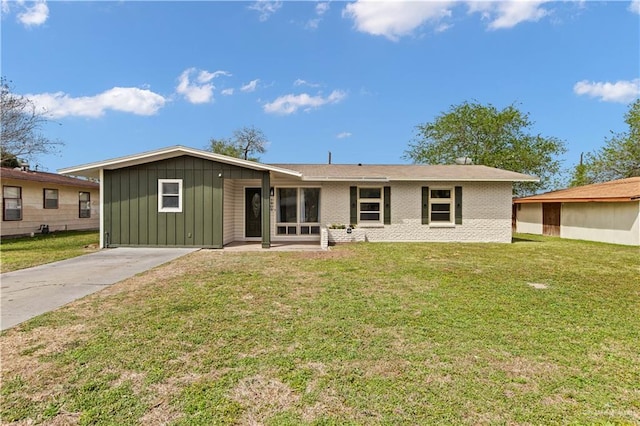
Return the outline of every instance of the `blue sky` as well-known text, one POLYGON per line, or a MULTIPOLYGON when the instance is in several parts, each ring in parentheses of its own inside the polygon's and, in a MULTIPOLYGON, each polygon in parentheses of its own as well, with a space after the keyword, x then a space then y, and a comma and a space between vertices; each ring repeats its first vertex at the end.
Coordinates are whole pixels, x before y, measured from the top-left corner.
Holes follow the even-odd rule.
POLYGON ((2 1, 2 75, 12 81, 15 92, 29 97, 53 119, 43 130, 49 136, 66 142, 59 155, 38 156, 39 170, 52 170, 175 145, 205 148, 210 138, 230 137, 235 129, 251 125, 263 130, 270 142, 261 162, 324 163, 330 150, 334 163, 408 163, 402 156, 413 137, 416 126, 467 100, 503 108, 514 103, 534 121, 534 132, 564 140, 568 149, 563 162, 568 167, 576 163, 581 153, 601 147, 611 131, 625 131, 623 117, 630 103, 640 95, 640 2, 542 1, 291 2, 287 1, 169 2, 2 1))

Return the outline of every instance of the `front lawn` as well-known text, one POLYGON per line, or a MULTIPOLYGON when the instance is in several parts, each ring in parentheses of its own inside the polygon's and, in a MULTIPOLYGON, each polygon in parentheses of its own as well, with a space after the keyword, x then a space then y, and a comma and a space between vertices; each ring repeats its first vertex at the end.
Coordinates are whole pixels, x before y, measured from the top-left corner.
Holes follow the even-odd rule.
POLYGON ((57 311, 36 318, 2 334, 2 384, 0 404, 3 422, 74 424, 176 424, 180 425, 243 424, 293 425, 304 424, 640 424, 640 260, 638 248, 519 235, 514 244, 385 244, 367 243, 338 246, 327 252, 232 252, 202 250, 96 293, 57 311))
POLYGON ((1 270, 2 273, 53 262, 85 254, 98 249, 99 241, 99 233, 95 231, 70 231, 66 232, 57 232, 49 234, 38 234, 33 237, 9 238, 3 238, 0 242, 1 270))

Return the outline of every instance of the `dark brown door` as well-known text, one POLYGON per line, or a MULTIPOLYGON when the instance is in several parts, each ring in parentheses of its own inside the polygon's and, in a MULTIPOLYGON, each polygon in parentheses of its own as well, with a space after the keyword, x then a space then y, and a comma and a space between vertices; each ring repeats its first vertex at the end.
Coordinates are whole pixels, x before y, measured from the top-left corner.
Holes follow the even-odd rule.
POLYGON ((552 236, 560 236, 561 203, 543 203, 543 209, 542 207, 543 217, 543 235, 552 236))
POLYGON ((261 188, 245 188, 245 237, 262 237, 261 197, 261 188))

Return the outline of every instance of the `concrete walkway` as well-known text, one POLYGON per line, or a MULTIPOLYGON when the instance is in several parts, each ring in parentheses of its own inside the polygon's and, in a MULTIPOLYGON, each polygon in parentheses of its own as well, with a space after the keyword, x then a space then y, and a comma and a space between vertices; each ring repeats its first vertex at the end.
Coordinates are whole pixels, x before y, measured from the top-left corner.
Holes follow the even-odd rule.
POLYGON ((123 280, 197 250, 190 248, 115 248, 108 249, 66 260, 17 271, 0 274, 0 329, 5 330, 38 315, 50 311, 123 280))

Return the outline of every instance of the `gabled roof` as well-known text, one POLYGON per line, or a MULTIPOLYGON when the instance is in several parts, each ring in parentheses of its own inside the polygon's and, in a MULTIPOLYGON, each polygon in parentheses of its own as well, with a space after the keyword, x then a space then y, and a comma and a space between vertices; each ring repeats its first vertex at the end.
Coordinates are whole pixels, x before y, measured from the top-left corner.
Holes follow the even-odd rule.
POLYGON ((276 166, 301 172, 303 181, 379 181, 387 182, 394 181, 475 181, 536 182, 540 180, 536 177, 500 169, 478 165, 419 165, 415 164, 405 165, 359 165, 331 164, 276 164, 276 166))
POLYGON ((294 177, 306 181, 367 181, 378 182, 401 181, 472 181, 537 182, 539 178, 523 174, 484 166, 470 165, 353 165, 335 164, 267 164, 250 161, 181 146, 174 146, 162 149, 68 168, 60 169, 59 172, 65 174, 98 178, 101 170, 113 170, 186 155, 238 166, 250 169, 268 171, 290 177, 294 177))
POLYGON ((0 178, 5 179, 9 179, 47 183, 52 185, 56 185, 87 188, 98 189, 100 185, 96 182, 95 182, 52 173, 37 171, 24 171, 20 169, 3 168, 0 171, 0 178))
POLYGON ((112 170, 168 159, 186 155, 238 166, 255 170, 270 171, 296 177, 302 176, 296 171, 283 169, 265 164, 236 158, 196 149, 180 146, 173 146, 166 148, 141 153, 78 166, 59 169, 58 172, 62 174, 98 178, 100 169, 108 170, 112 170))
POLYGON ((517 203, 563 202, 623 202, 636 201, 640 200, 640 176, 577 187, 516 199, 513 201, 517 203))

